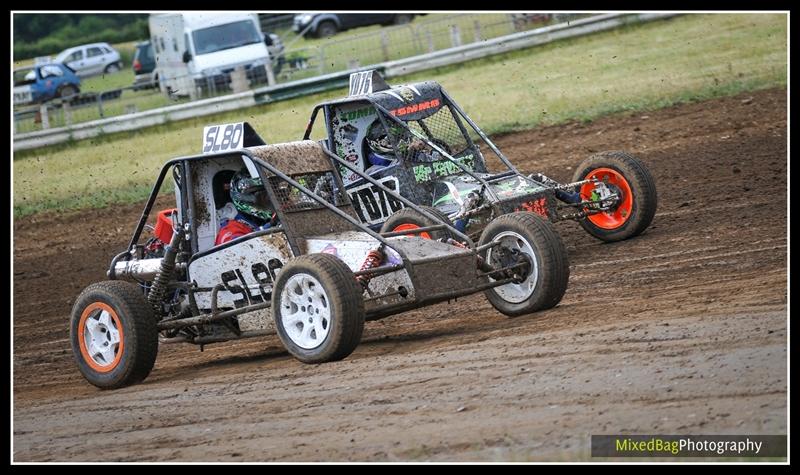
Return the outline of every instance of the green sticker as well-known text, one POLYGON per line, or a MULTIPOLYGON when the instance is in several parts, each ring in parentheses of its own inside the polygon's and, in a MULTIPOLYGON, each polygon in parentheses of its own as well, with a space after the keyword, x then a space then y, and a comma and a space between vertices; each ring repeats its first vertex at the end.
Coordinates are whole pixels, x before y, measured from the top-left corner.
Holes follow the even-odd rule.
POLYGON ((430 181, 431 177, 431 169, 424 165, 418 165, 413 168, 414 175, 417 182, 425 182, 430 181))

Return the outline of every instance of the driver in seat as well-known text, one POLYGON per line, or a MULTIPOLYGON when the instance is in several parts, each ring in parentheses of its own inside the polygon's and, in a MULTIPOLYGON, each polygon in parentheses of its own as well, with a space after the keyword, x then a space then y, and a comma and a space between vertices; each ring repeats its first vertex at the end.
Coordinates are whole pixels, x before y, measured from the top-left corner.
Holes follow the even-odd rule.
POLYGON ((230 193, 232 202, 237 211, 236 215, 233 219, 223 220, 215 241, 216 246, 256 231, 268 229, 277 225, 277 216, 269 201, 267 192, 260 178, 252 178, 246 168, 242 169, 233 176, 230 183, 230 193))
POLYGON ((427 144, 399 126, 391 124, 389 135, 378 118, 370 126, 365 139, 368 147, 367 156, 370 167, 368 173, 391 165, 397 158, 392 142, 392 138, 397 140, 397 152, 404 158, 415 161, 426 162, 440 160, 441 156, 427 144))

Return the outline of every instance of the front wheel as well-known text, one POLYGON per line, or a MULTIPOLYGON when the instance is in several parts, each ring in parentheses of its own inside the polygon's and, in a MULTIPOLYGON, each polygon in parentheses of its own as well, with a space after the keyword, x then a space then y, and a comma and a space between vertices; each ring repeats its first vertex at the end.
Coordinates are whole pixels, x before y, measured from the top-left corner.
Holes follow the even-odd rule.
POLYGON ((517 280, 484 291, 488 301, 501 313, 513 317, 551 308, 560 302, 566 290, 569 278, 569 267, 567 254, 564 244, 554 226, 548 221, 535 213, 524 211, 500 216, 491 222, 481 234, 480 245, 496 242, 500 243, 485 251, 484 260, 495 269, 516 267, 513 273, 518 276, 517 280))
POLYGON ((120 71, 120 67, 119 67, 118 63, 114 63, 107 65, 104 71, 107 74, 112 74, 117 72, 120 71))
MULTIPOLYGON (((608 151, 593 155, 579 165, 573 177, 573 181, 577 181, 595 178, 604 183, 606 188, 619 196, 618 202, 608 210, 590 215, 581 220, 581 225, 590 235, 607 242, 624 240, 640 234, 649 226, 653 219, 657 208, 657 195, 655 181, 646 165, 636 157, 621 151, 608 151)), ((596 186, 590 183, 581 186, 579 191, 582 201, 597 199, 596 186)))
POLYGON ((276 280, 272 297, 271 310, 278 336, 290 354, 303 363, 320 363, 339 360, 348 356, 359 345, 363 330, 365 317, 364 304, 362 296, 363 291, 349 267, 337 257, 330 254, 310 254, 291 259, 282 269, 276 280))
POLYGON ((89 383, 103 389, 113 389, 135 384, 145 379, 153 368, 158 349, 158 336, 156 322, 150 306, 137 285, 120 281, 107 281, 90 285, 77 298, 72 311, 70 330, 71 345, 79 370, 89 383))

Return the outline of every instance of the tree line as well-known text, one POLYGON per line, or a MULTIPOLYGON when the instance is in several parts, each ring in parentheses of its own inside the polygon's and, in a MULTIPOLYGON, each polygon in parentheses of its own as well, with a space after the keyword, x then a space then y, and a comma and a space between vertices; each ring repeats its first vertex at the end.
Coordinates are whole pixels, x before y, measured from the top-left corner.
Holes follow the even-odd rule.
POLYGON ((26 14, 13 14, 13 48, 15 60, 32 58, 38 56, 55 55, 67 48, 81 44, 100 42, 116 43, 147 39, 149 35, 148 22, 148 14, 82 14, 78 13, 60 14, 26 14))

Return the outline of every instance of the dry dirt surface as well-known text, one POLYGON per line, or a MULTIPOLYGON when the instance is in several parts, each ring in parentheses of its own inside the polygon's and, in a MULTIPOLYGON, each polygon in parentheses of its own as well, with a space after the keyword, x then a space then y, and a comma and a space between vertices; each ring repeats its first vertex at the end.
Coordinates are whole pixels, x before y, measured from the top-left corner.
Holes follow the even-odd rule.
POLYGON ((642 236, 608 245, 589 237, 576 222, 558 223, 569 252, 571 276, 565 298, 555 309, 510 320, 492 309, 482 293, 367 324, 362 344, 343 362, 305 366, 289 356, 275 335, 199 348, 190 344, 162 345, 153 372, 142 384, 115 391, 100 391, 83 380, 74 362, 67 335, 71 303, 86 285, 102 279, 111 257, 125 247, 143 205, 67 214, 43 215, 14 222, 13 381, 13 461, 487 461, 590 460, 590 434, 787 434, 787 92, 780 88, 671 108, 533 130, 497 138, 501 149, 524 171, 541 171, 559 180, 569 180, 576 164, 593 152, 620 149, 636 154, 652 167, 661 203, 652 225, 642 236))

